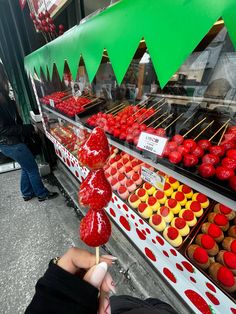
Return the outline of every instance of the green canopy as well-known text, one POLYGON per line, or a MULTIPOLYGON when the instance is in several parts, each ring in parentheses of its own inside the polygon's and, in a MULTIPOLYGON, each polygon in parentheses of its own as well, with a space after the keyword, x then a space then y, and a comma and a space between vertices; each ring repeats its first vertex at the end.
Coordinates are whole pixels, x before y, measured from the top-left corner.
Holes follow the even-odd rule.
POLYGON ((81 55, 84 61, 90 81, 93 80, 99 67, 104 49, 107 50, 117 81, 121 83, 138 46, 141 39, 144 38, 158 77, 161 86, 163 87, 183 63, 219 18, 223 18, 234 46, 236 47, 236 0, 230 0, 125 0, 121 0, 100 13, 68 31, 62 36, 29 55, 25 59, 25 66, 28 73, 40 72, 40 66, 44 72, 47 66, 51 75, 54 63, 56 64, 59 74, 63 75, 65 61, 67 61, 73 76, 75 77, 81 55))

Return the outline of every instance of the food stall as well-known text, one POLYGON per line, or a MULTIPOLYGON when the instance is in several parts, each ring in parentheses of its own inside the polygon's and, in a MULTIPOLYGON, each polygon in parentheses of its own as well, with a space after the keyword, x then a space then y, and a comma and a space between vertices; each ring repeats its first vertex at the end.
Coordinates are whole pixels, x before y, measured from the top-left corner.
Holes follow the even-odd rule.
POLYGON ((146 1, 140 0, 135 1, 123 0, 92 17, 82 20, 80 24, 25 58, 25 66, 34 88, 46 135, 53 143, 58 157, 80 183, 88 173, 88 169, 79 164, 77 156, 79 148, 95 127, 99 127, 106 131, 112 155, 104 169, 113 191, 112 202, 105 208, 111 219, 147 260, 153 268, 163 276, 183 301, 189 304, 194 313, 236 313, 235 299, 236 295, 236 125, 236 83, 235 24, 232 12, 236 12, 236 5, 230 0, 226 4, 207 1, 204 5, 197 1, 153 1, 147 6, 146 1))

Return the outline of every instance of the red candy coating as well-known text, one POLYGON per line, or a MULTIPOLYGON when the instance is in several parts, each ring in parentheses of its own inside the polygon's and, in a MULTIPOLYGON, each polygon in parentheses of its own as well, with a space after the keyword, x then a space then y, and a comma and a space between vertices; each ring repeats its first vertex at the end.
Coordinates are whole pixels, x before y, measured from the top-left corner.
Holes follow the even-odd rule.
POLYGON ((225 252, 223 256, 225 264, 226 264, 226 266, 230 267, 228 268, 236 269, 236 254, 235 254, 231 252, 225 252))
POLYGON ((232 252, 236 254, 236 240, 233 240, 230 247, 232 252))
POLYGON ((165 206, 163 206, 160 208, 160 212, 163 217, 169 216, 168 215, 170 212, 169 208, 165 206))
POLYGON ((163 191, 158 191, 155 193, 155 197, 158 199, 162 199, 165 195, 163 191))
POLYGON ((186 221, 182 218, 176 218, 175 223, 175 227, 178 229, 183 229, 186 225, 186 221))
POLYGON ((162 219, 162 217, 158 214, 154 214, 152 217, 152 223, 155 225, 159 225, 161 223, 162 219))
POLYGON ((214 220, 215 223, 220 226, 225 226, 228 222, 227 218, 222 214, 216 214, 214 220))
POLYGON ((182 216, 186 221, 190 221, 194 219, 194 215, 192 211, 190 210, 185 210, 182 216))
POLYGON ((173 227, 169 227, 167 231, 167 236, 172 240, 174 240, 178 237, 179 233, 177 229, 173 227))
POLYGON ((132 203, 137 201, 138 199, 139 201, 139 197, 135 194, 131 195, 129 199, 131 201, 129 202, 133 202, 132 203))
POLYGON ((233 274, 227 267, 223 266, 218 270, 217 277, 217 278, 221 283, 227 287, 231 287, 233 286, 235 282, 233 274))
POLYGON ((220 237, 222 233, 221 229, 216 225, 214 224, 210 224, 209 228, 208 229, 208 233, 211 237, 216 238, 220 237))
POLYGON ((197 248, 196 249, 193 254, 193 257, 198 263, 203 264, 207 263, 208 261, 208 255, 207 253, 203 248, 199 247, 197 248))
POLYGON ((138 211, 142 213, 143 211, 144 213, 144 210, 149 206, 145 203, 140 203, 138 207, 138 211))
POLYGON ((154 197, 152 196, 148 198, 148 204, 151 206, 155 205, 157 201, 158 200, 154 197))
POLYGON ((207 198, 204 194, 199 193, 197 196, 196 200, 201 203, 203 203, 207 202, 208 199, 207 198))
POLYGON ((180 191, 176 192, 175 197, 176 200, 179 201, 183 201, 185 198, 185 196, 183 192, 178 192, 180 191))
POLYGON ((206 249, 212 249, 214 247, 215 243, 215 242, 212 237, 206 234, 204 234, 201 238, 201 242, 202 246, 206 249))
POLYGON ((177 207, 176 206, 178 203, 176 199, 172 199, 172 198, 168 200, 168 206, 171 208, 177 207))
POLYGON ((226 215, 230 213, 231 213, 232 209, 231 209, 228 207, 224 205, 220 204, 219 208, 221 212, 221 213, 226 215))
POLYGON ((185 185, 183 185, 182 190, 183 193, 186 194, 190 193, 192 190, 189 186, 185 185))
POLYGON ((193 212, 197 212, 201 210, 201 204, 197 201, 193 201, 190 206, 190 208, 193 212))
POLYGON ((139 197, 143 197, 146 193, 146 190, 142 188, 140 188, 137 193, 137 194, 139 197))

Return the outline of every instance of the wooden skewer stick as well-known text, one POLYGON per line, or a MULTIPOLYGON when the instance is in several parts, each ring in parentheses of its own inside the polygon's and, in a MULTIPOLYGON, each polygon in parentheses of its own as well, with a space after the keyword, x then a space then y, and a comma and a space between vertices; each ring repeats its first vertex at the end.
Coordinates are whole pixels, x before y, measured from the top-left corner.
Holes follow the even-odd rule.
POLYGON ((229 124, 226 124, 225 128, 220 139, 218 143, 218 145, 220 145, 224 136, 226 131, 227 131, 229 124))
POLYGON ((214 120, 206 126, 194 139, 194 141, 208 129, 214 122, 214 120))
POLYGON ((173 113, 171 114, 159 123, 159 124, 154 127, 155 130, 157 127, 158 127, 164 122, 173 116, 173 113))
POLYGON ((123 105, 125 104, 123 103, 122 103, 118 105, 113 108, 110 109, 105 112, 107 113, 112 112, 114 110, 118 108, 123 105))
POLYGON ((98 100, 100 99, 98 98, 93 99, 91 102, 90 102, 84 105, 85 106, 89 105, 97 101, 98 100))
POLYGON ((108 113, 114 115, 119 112, 121 111, 126 107, 128 106, 126 104, 122 104, 124 105, 118 108, 112 112, 108 113))
MULTIPOLYGON (((136 122, 138 118, 139 119, 146 114, 147 110, 148 111, 161 102, 163 100, 161 100, 159 101, 154 104, 149 108, 147 109, 145 113, 143 113, 139 118, 138 116, 135 120, 136 122)), ((161 108, 164 104, 164 103, 160 105, 159 108, 161 108)), ((147 120, 146 118, 145 122, 147 120)), ((156 112, 158 112, 157 110, 156 112)))
POLYGON ((141 111, 145 106, 147 104, 142 104, 144 105, 139 105, 139 109, 138 110, 134 112, 134 115, 141 111))
POLYGON ((141 123, 144 123, 148 120, 153 116, 162 110, 162 108, 165 103, 164 103, 158 107, 160 108, 159 109, 155 111, 152 115, 148 117, 143 120, 140 120, 141 123))
POLYGON ((124 109, 128 107, 126 104, 125 106, 121 108, 121 109, 114 113, 113 112, 113 116, 115 116, 120 112, 124 110, 124 109))
POLYGON ((188 131, 182 136, 185 137, 191 132, 198 126, 207 119, 205 118, 207 117, 204 118, 194 126, 188 131))
POLYGON ((148 123, 147 127, 151 127, 150 126, 161 118, 168 113, 166 112, 164 113, 160 116, 159 116, 153 121, 149 124, 148 123))
POLYGON ((100 264, 99 263, 99 258, 100 260, 99 253, 99 247, 100 246, 96 247, 96 265, 100 264))
POLYGON ((225 128, 225 127, 231 120, 232 119, 228 119, 215 133, 209 140, 209 141, 213 141, 212 140, 223 128, 225 128))
POLYGON ((172 125, 179 119, 183 116, 184 113, 181 114, 174 120, 166 127, 163 129, 166 130, 172 125))

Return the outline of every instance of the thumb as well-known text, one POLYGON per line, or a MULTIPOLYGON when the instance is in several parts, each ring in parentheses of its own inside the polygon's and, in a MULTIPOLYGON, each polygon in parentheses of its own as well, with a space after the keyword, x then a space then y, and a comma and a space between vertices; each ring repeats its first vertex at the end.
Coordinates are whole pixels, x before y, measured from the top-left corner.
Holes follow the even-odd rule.
POLYGON ((98 289, 99 289, 106 275, 108 268, 107 263, 103 262, 96 265, 94 266, 88 270, 83 279, 98 289))

